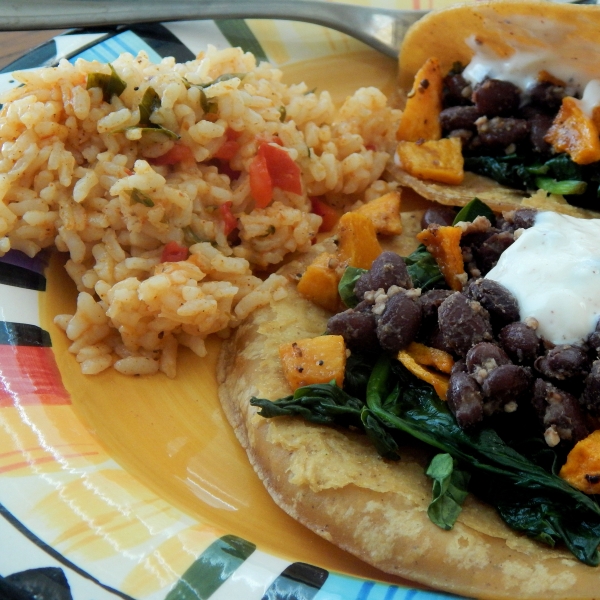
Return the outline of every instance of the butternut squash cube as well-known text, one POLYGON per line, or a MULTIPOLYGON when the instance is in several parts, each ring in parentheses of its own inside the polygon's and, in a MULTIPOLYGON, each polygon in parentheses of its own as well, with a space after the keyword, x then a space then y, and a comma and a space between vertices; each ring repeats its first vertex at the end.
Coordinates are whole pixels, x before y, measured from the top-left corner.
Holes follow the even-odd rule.
POLYGON ((401 350, 398 355, 398 360, 413 374, 418 378, 432 385, 441 400, 446 400, 446 398, 449 386, 449 376, 435 371, 419 364, 417 362, 406 350, 401 350))
POLYGON ((453 357, 448 353, 442 350, 435 348, 416 342, 411 342, 405 350, 419 364, 423 366, 431 366, 441 372, 449 374, 454 364, 453 357))
POLYGON ((462 233, 460 227, 448 226, 442 226, 432 225, 418 234, 417 239, 425 245, 427 249, 434 257, 447 283, 454 291, 461 291, 467 278, 464 269, 464 262, 460 245, 462 233))
POLYGON ((439 140, 421 142, 400 141, 397 148, 397 154, 402 168, 411 175, 420 179, 431 180, 454 185, 462 183, 464 176, 464 159, 462 153, 462 144, 458 138, 447 138, 439 140))
POLYGON ((596 430, 584 439, 578 442, 568 454, 566 462, 560 470, 560 476, 576 488, 587 494, 600 494, 600 430, 596 430))
POLYGON ((382 235, 398 235, 402 233, 402 223, 400 214, 401 202, 401 197, 400 192, 390 192, 371 201, 357 209, 354 212, 367 216, 373 223, 377 234, 382 235))
POLYGON ((375 227, 370 219, 366 216, 355 211, 344 214, 340 219, 338 226, 338 234, 339 240, 338 253, 341 261, 345 262, 350 266, 366 269, 370 269, 373 261, 381 254, 382 249, 377 238, 375 227))
POLYGON ((297 287, 298 292, 319 306, 332 312, 336 312, 339 307, 340 301, 338 290, 338 285, 342 275, 338 271, 339 259, 335 254, 327 253, 322 253, 309 265, 299 281, 297 287))
POLYGON ((327 383, 334 380, 339 387, 343 385, 346 357, 346 349, 343 337, 338 335, 326 335, 315 338, 303 339, 292 343, 282 344, 279 349, 279 353, 285 376, 293 392, 300 387, 312 384, 327 383))
POLYGON ((567 152, 575 163, 584 165, 600 160, 600 146, 599 131, 593 120, 584 113, 576 99, 571 97, 564 97, 561 107, 544 139, 558 152, 567 152))
POLYGON ((441 128, 439 117, 442 107, 443 76, 439 60, 433 57, 428 59, 416 74, 412 89, 408 96, 406 105, 401 117, 397 134, 397 140, 402 141, 435 140, 441 139, 441 128))

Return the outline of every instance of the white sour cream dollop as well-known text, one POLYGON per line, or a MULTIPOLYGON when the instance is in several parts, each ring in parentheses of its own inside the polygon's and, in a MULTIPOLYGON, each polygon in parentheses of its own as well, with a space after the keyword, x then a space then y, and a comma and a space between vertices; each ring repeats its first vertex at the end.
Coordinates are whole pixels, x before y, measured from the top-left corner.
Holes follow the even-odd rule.
POLYGON ((556 344, 576 343, 585 340, 594 329, 600 315, 600 219, 580 219, 551 212, 540 212, 536 217, 534 226, 525 230, 518 238, 501 256, 497 264, 486 276, 507 288, 518 301, 521 320, 533 317, 539 322, 538 335, 556 344))

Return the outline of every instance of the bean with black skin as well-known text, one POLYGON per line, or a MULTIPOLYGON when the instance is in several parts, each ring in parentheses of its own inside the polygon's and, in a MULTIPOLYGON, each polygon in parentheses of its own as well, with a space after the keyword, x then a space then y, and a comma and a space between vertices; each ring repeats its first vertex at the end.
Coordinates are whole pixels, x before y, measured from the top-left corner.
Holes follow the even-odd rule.
POLYGON ((447 135, 448 138, 458 138, 461 142, 462 147, 464 148, 468 147, 470 143, 474 136, 474 132, 467 129, 455 129, 450 131, 447 135))
POLYGON ((546 154, 550 153, 551 149, 551 145, 544 139, 549 129, 553 122, 553 118, 551 116, 543 114, 538 114, 528 119, 530 132, 529 136, 532 147, 535 152, 546 154))
POLYGON ((488 149, 501 149, 517 143, 526 138, 529 134, 530 127, 527 120, 510 117, 493 117, 492 119, 486 120, 478 119, 477 126, 477 143, 473 141, 472 146, 482 147, 488 149))
POLYGON ((459 370, 453 371, 450 377, 447 398, 448 407, 454 415, 459 426, 463 429, 467 429, 482 421, 483 417, 483 400, 479 385, 466 372, 459 370))
POLYGON ((515 229, 527 229, 533 227, 538 213, 537 209, 518 209, 504 214, 507 220, 511 221, 515 229))
POLYGON ((426 229, 430 225, 437 224, 435 225, 446 226, 452 225, 457 213, 455 209, 451 207, 442 205, 434 205, 427 209, 424 213, 421 219, 421 225, 422 229, 426 229))
POLYGON ((439 120, 442 128, 446 132, 459 129, 475 130, 476 128, 475 122, 481 115, 476 106, 454 106, 442 110, 439 116, 439 120))
POLYGON ((357 311, 352 308, 328 318, 326 334, 331 335, 340 335, 343 337, 347 347, 351 350, 376 351, 378 347, 378 341, 376 333, 376 323, 375 316, 369 311, 357 311))
POLYGON ((482 380, 486 378, 489 373, 497 367, 511 363, 510 359, 502 349, 494 343, 488 342, 481 342, 471 347, 466 355, 465 361, 468 372, 478 380, 478 374, 483 370, 486 374, 481 376, 482 380))
POLYGON ((423 293, 420 297, 420 301, 422 308, 422 317, 421 326, 417 336, 417 340, 431 347, 446 351, 448 350, 444 343, 438 324, 438 311, 439 307, 444 300, 453 293, 451 290, 435 289, 423 293))
POLYGON ((598 354, 600 354, 600 319, 596 325, 594 330, 589 336, 587 342, 590 348, 598 354))
POLYGON ((567 392, 540 378, 534 382, 533 390, 532 403, 545 430, 553 426, 560 439, 574 443, 583 439, 588 435, 588 430, 577 399, 567 392))
POLYGON ((514 243, 514 234, 504 231, 490 234, 479 246, 473 246, 472 251, 475 261, 482 275, 487 274, 497 263, 501 255, 508 247, 514 243))
POLYGON ((471 103, 470 97, 472 92, 470 84, 465 79, 459 72, 458 74, 447 75, 443 81, 444 85, 443 98, 444 107, 459 105, 465 105, 471 103))
POLYGON ((438 322, 445 346, 458 356, 464 357, 472 346, 483 341, 488 341, 492 339, 492 330, 487 311, 477 302, 470 300, 460 292, 455 292, 446 299, 440 306, 438 310, 438 322))
POLYGON ((534 330, 523 322, 517 321, 505 326, 499 333, 498 338, 501 345, 512 361, 519 364, 526 365, 531 365, 538 356, 540 349, 540 340, 534 330))
POLYGON ((420 297, 420 301, 422 306, 423 316, 423 321, 424 325, 438 324, 438 310, 441 304, 453 293, 451 290, 439 289, 434 289, 423 293, 420 297))
POLYGON ((397 293, 388 299, 384 310, 377 322, 376 332, 380 344, 386 351, 397 352, 404 348, 415 339, 421 325, 422 311, 419 300, 404 293, 397 293))
POLYGON ((520 105, 521 93, 518 87, 510 82, 494 79, 487 79, 474 88, 472 99, 480 113, 489 117, 502 116, 509 116, 516 113, 520 105))
POLYGON ((558 345, 548 350, 546 354, 537 358, 534 363, 535 369, 543 375, 549 378, 561 381, 577 377, 583 377, 587 375, 589 371, 589 359, 584 349, 578 346, 567 344, 565 345, 558 345))
POLYGON ((600 416, 600 360, 598 360, 593 362, 590 372, 586 378, 584 384, 584 389, 580 399, 583 407, 594 416, 600 416))
POLYGON ((497 331, 506 325, 519 320, 520 316, 518 302, 511 292, 502 285, 494 280, 481 278, 470 282, 465 290, 467 296, 477 301, 488 311, 493 329, 497 331))
POLYGON ((532 105, 537 107, 542 110, 548 111, 549 113, 554 114, 558 111, 562 103, 563 98, 566 96, 566 91, 564 86, 555 85, 549 82, 538 82, 528 90, 529 100, 532 105))
POLYGON ((481 387, 484 398, 484 414, 489 415, 500 410, 504 410, 508 412, 512 412, 516 409, 519 402, 528 397, 533 379, 529 370, 523 367, 511 363, 501 365, 490 371, 488 375, 483 381, 481 387))
POLYGON ((383 252, 374 260, 370 270, 359 278, 355 285, 354 292, 357 298, 362 299, 367 291, 382 289, 387 292, 390 287, 394 285, 407 289, 412 288, 412 283, 404 259, 396 253, 389 251, 383 252))

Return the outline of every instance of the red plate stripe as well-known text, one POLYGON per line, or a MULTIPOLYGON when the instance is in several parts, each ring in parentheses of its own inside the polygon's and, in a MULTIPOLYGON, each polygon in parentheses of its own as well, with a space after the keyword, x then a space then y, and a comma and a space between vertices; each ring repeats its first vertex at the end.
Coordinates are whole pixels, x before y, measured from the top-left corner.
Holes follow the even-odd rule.
POLYGON ((71 404, 70 397, 62 382, 52 349, 48 347, 0 345, 0 407, 12 406, 16 404, 25 405, 35 405, 39 404, 56 405, 71 404))

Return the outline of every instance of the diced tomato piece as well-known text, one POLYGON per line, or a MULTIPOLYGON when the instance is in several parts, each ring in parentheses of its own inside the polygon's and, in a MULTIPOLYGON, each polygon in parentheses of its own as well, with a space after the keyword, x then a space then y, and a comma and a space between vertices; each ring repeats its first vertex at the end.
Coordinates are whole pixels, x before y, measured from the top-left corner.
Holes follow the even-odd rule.
POLYGON ((217 158, 228 161, 232 159, 240 148, 240 144, 234 140, 226 140, 222 145, 215 153, 214 156, 217 158))
POLYGON ((311 197, 310 199, 312 207, 312 212, 322 217, 322 222, 318 232, 329 232, 334 228, 338 221, 340 216, 337 210, 326 203, 318 197, 311 197))
POLYGON ((188 258, 189 252, 188 248, 174 241, 166 243, 161 256, 161 262, 177 262, 186 260, 188 258))
POLYGON ((232 202, 225 202, 223 205, 219 206, 219 212, 223 221, 225 235, 229 235, 232 231, 238 227, 237 218, 231 213, 232 202))
POLYGON ((175 143, 171 149, 161 156, 151 159, 149 162, 154 165, 171 165, 176 164, 185 160, 194 160, 193 154, 190 148, 184 144, 180 143, 175 143))
POLYGON ((249 177, 251 193, 258 208, 265 208, 271 202, 273 194, 273 186, 270 174, 267 165, 267 161, 264 155, 257 154, 250 164, 249 169, 249 177))
POLYGON ((229 127, 228 127, 225 134, 228 141, 235 141, 242 135, 242 131, 237 131, 229 127))
POLYGON ((300 168, 284 149, 264 142, 259 147, 258 156, 264 156, 273 187, 277 187, 285 191, 301 195, 302 191, 301 173, 300 168))

